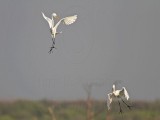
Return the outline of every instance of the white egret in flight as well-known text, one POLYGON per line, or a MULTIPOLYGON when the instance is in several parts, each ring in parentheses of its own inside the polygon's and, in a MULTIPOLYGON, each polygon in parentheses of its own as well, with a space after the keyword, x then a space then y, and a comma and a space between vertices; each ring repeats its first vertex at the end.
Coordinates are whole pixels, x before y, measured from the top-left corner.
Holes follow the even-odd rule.
POLYGON ((61 22, 62 22, 66 25, 69 25, 75 22, 77 18, 77 15, 70 16, 60 19, 59 22, 58 21, 55 25, 54 22, 54 18, 58 18, 57 14, 55 13, 53 13, 51 19, 45 16, 43 12, 42 13, 42 14, 45 20, 48 22, 51 34, 52 38, 52 42, 53 42, 52 46, 49 52, 50 54, 52 50, 52 49, 56 47, 54 46, 55 44, 55 38, 57 34, 61 33, 63 32, 57 32, 57 29, 61 22))
POLYGON ((113 84, 112 91, 112 92, 108 94, 108 101, 107 106, 108 104, 108 111, 110 108, 110 104, 111 104, 113 100, 118 100, 119 105, 120 109, 120 113, 122 113, 122 110, 120 100, 122 100, 122 101, 131 111, 131 107, 133 106, 128 105, 123 99, 124 97, 127 101, 129 99, 129 95, 125 87, 121 87, 123 88, 120 90, 116 90, 115 88, 115 84, 113 84))

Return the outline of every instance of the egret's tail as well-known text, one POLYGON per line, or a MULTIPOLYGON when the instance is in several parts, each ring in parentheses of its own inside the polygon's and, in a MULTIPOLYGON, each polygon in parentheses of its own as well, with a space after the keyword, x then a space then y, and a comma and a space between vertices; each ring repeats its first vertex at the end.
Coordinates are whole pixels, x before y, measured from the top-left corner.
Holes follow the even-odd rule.
POLYGON ((56 35, 61 34, 63 32, 61 31, 62 32, 57 32, 56 35))
POLYGON ((58 33, 59 34, 63 33, 62 32, 62 31, 58 33))

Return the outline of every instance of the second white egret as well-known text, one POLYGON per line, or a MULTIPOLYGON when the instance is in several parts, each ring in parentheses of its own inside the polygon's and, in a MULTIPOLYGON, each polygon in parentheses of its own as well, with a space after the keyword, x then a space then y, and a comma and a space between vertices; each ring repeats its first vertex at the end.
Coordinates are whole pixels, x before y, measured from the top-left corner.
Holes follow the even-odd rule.
POLYGON ((115 88, 115 84, 113 84, 112 88, 112 92, 108 94, 108 101, 107 106, 108 104, 108 111, 110 108, 110 104, 111 104, 113 100, 117 100, 119 104, 120 109, 120 113, 122 113, 122 110, 120 101, 121 99, 123 103, 124 103, 130 110, 132 106, 128 105, 123 99, 124 97, 127 101, 129 99, 129 95, 125 87, 121 87, 123 88, 120 90, 116 90, 115 88))

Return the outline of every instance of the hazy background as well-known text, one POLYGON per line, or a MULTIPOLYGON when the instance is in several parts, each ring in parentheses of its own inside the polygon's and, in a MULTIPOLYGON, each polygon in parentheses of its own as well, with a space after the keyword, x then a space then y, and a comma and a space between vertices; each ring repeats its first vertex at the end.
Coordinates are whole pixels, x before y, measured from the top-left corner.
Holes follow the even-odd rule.
POLYGON ((84 84, 95 82, 104 84, 100 86, 93 86, 92 97, 98 99, 106 99, 107 92, 110 92, 112 85, 116 80, 122 80, 121 86, 125 86, 128 90, 132 99, 152 100, 160 98, 160 91, 159 87, 160 83, 160 29, 160 0, 85 0, 34 0, 30 1, 24 0, 1 0, 0 3, 0 99, 42 99, 65 100, 86 99, 86 94, 83 87, 84 84), (43 11, 49 18, 54 11, 61 17, 77 14, 78 18, 76 22, 69 26, 61 25, 58 30, 64 33, 56 37, 56 44, 57 50, 54 50, 52 54, 48 54, 49 48, 52 44, 48 24, 41 15, 43 11))

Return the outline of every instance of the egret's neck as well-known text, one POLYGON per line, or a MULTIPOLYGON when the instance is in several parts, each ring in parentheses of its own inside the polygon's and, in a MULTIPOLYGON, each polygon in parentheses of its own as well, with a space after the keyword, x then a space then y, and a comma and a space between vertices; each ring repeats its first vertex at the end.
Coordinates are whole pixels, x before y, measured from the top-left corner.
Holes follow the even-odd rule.
POLYGON ((54 16, 52 14, 52 20, 51 18, 52 22, 52 30, 54 26, 54 16))
POLYGON ((51 17, 53 20, 54 17, 52 13, 51 17))
POLYGON ((113 93, 115 90, 115 85, 113 85, 112 90, 113 93))
POLYGON ((54 18, 54 17, 53 14, 51 19, 53 22, 54 18))

